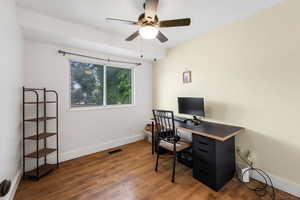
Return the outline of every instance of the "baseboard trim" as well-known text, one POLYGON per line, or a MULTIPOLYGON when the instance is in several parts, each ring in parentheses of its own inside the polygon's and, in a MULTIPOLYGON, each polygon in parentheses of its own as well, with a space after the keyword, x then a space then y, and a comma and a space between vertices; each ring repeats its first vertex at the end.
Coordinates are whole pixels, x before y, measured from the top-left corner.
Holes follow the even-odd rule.
POLYGON ((12 181, 10 190, 9 193, 5 196, 6 197, 0 198, 2 200, 13 200, 19 184, 21 179, 22 172, 19 170, 16 174, 12 181))
MULTIPOLYGON (((282 178, 268 173, 268 174, 272 180, 274 187, 278 189, 288 193, 297 197, 300 197, 300 185, 295 183, 293 183, 282 178)), ((261 182, 264 182, 264 179, 260 176, 257 174, 252 173, 251 177, 261 182)))
MULTIPOLYGON (((59 161, 61 162, 73 159, 87 155, 98 152, 106 150, 112 148, 127 144, 135 142, 144 139, 144 135, 142 134, 133 136, 129 137, 126 137, 119 139, 107 142, 89 146, 82 148, 66 152, 61 153, 59 156, 59 161)), ((50 162, 55 162, 56 157, 54 156, 52 156, 48 158, 50 162)))

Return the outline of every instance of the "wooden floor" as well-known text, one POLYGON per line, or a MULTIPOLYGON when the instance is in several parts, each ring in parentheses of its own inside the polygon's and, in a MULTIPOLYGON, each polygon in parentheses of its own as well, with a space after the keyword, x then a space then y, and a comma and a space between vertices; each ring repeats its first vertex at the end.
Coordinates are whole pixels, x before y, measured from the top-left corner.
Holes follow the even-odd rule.
MULTIPOLYGON (((26 180, 22 180, 15 196, 15 200, 88 200, 146 200, 150 199, 165 200, 182 200, 186 199, 191 200, 210 200, 214 199, 231 200, 239 200, 270 199, 270 197, 259 198, 236 179, 234 179, 224 187, 217 193, 199 182, 192 177, 192 170, 186 167, 181 164, 177 164, 176 175, 176 183, 171 183, 171 162, 167 159, 161 160, 158 174, 154 170, 155 159, 151 152, 151 148, 149 143, 142 141, 120 147, 124 150, 123 151, 112 155, 108 155, 107 151, 97 153, 62 163, 59 169, 51 173, 38 181, 26 180)), ((298 199, 293 197, 285 198, 286 199, 298 199)), ((281 195, 286 195, 282 192, 281 195)))

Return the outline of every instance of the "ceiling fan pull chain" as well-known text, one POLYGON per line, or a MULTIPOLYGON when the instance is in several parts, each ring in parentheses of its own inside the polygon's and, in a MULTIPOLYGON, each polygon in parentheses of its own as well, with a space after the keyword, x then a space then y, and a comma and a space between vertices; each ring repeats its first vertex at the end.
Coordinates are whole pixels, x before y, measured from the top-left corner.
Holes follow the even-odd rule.
POLYGON ((140 38, 140 44, 139 42, 140 50, 140 58, 143 58, 144 57, 143 53, 142 42, 142 38, 140 38))

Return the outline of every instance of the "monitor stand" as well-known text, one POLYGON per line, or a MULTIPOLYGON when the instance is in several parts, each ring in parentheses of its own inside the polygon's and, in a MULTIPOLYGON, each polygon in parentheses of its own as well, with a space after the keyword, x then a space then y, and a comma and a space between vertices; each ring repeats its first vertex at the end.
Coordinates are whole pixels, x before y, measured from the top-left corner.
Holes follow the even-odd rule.
POLYGON ((196 117, 198 116, 193 116, 193 118, 192 122, 193 122, 195 126, 200 125, 204 122, 199 118, 196 117))
POLYGON ((193 116, 193 119, 188 119, 184 120, 184 123, 188 123, 189 120, 194 126, 196 126, 201 125, 203 122, 204 121, 200 119, 195 116, 193 116))

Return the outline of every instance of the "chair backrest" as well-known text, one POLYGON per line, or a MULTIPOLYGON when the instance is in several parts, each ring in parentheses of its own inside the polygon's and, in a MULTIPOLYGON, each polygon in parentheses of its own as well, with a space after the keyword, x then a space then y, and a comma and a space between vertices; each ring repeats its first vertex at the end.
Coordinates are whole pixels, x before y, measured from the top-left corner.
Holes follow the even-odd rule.
POLYGON ((156 133, 158 137, 163 138, 175 138, 175 129, 174 116, 173 111, 161 110, 153 110, 153 112, 155 123, 156 133))

